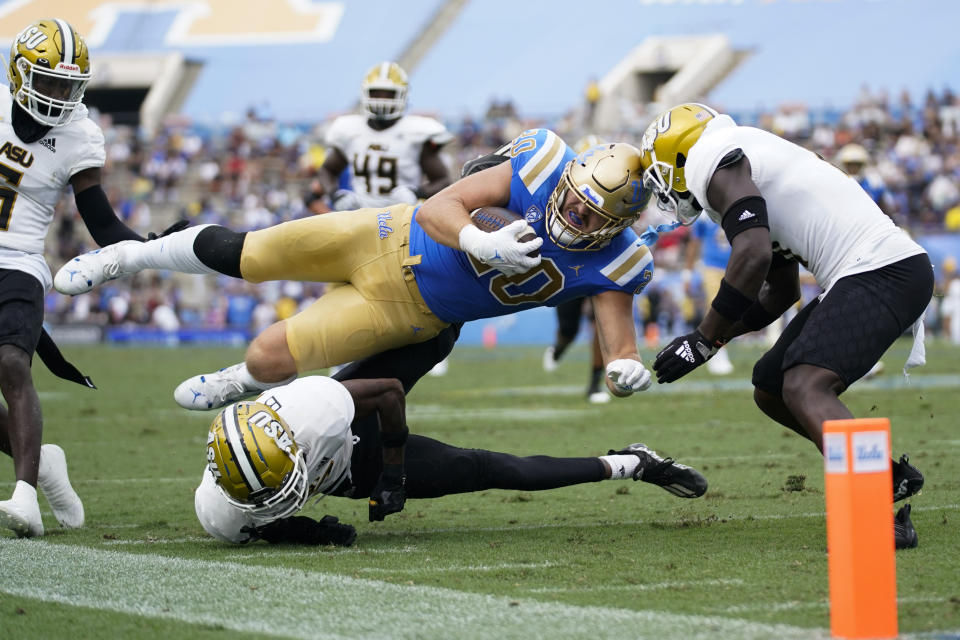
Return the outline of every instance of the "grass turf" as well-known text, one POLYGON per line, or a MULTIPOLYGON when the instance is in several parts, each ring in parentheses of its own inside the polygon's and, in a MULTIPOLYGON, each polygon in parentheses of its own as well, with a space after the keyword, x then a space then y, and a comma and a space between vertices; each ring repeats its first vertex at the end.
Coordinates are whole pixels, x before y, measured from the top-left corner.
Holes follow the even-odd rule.
MULTIPOLYGON (((86 504, 87 528, 61 531, 42 500, 47 543, 199 561, 221 561, 505 597, 512 601, 657 612, 809 628, 813 638, 829 626, 821 459, 813 445, 766 419, 754 406, 747 378, 759 348, 733 345, 734 375, 719 380, 700 370, 674 385, 601 406, 586 403, 587 353, 577 345, 552 375, 540 372, 540 347, 457 348, 447 377, 422 379, 408 400, 410 430, 457 445, 502 450, 518 454, 597 455, 639 440, 703 471, 711 489, 699 500, 682 500, 643 482, 604 482, 536 493, 496 491, 408 503, 405 511, 379 523, 366 523, 366 501, 329 498, 307 508, 308 515, 334 514, 359 528, 354 550, 272 548, 262 543, 238 549, 207 540, 193 513, 193 492, 202 471, 206 430, 214 414, 187 412, 172 403, 172 389, 184 377, 238 361, 243 352, 235 349, 173 349, 69 348, 70 354, 101 388, 93 392, 55 379, 39 364, 34 369, 45 418, 44 441, 60 443, 67 453, 72 481, 86 504)), ((960 506, 960 440, 956 434, 960 349, 939 343, 928 348, 930 365, 916 372, 909 387, 898 373, 909 345, 898 342, 885 357, 887 372, 876 381, 858 384, 843 397, 857 416, 886 416, 892 420, 894 453, 907 452, 928 478, 923 494, 912 500, 921 547, 897 554, 900 629, 912 633, 960 629, 960 591, 957 586, 960 506)), ((206 623, 80 606, 49 591, 25 596, 17 575, 5 572, 0 585, 0 628, 4 637, 254 637, 262 634, 206 623)), ((210 590, 241 589, 238 596, 256 594, 256 585, 223 585, 211 574, 210 590)), ((12 462, 0 457, 0 490, 12 489, 12 462)), ((538 638, 535 618, 518 635, 538 638)), ((406 629, 417 629, 417 614, 411 613, 406 629)), ((0 545, 0 564, 13 547, 0 545)), ((386 629, 381 637, 401 635, 386 629)))

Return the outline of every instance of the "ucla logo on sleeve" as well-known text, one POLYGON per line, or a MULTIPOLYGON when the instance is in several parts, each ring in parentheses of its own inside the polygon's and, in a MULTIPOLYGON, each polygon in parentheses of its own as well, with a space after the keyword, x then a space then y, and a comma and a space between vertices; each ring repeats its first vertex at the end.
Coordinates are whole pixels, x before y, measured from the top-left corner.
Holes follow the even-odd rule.
POLYGON ((539 220, 543 219, 544 215, 543 211, 538 207, 534 203, 525 211, 524 218, 528 223, 532 224, 539 221, 539 220))

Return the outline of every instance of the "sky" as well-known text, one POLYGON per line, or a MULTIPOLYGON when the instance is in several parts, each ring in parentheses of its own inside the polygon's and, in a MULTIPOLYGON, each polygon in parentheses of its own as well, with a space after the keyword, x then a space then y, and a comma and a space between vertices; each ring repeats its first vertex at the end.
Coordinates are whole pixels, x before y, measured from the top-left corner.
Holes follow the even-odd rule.
MULTIPOLYGON (((492 99, 511 99, 522 115, 558 116, 580 104, 588 79, 602 76, 648 36, 725 33, 735 48, 748 48, 754 53, 707 97, 714 106, 733 111, 773 107, 786 102, 803 102, 816 107, 849 105, 863 85, 895 94, 906 88, 917 100, 927 89, 960 88, 960 0, 591 0, 472 0, 411 73, 411 109, 449 119, 482 114, 492 99)), ((375 63, 399 56, 440 4, 440 0, 348 0, 336 3, 313 0, 126 0, 121 4, 97 0, 6 0, 0 3, 0 42, 9 42, 14 32, 45 11, 62 11, 89 32, 93 59, 102 54, 133 55, 174 50, 204 62, 204 68, 184 107, 184 114, 200 122, 213 122, 252 106, 287 121, 312 121, 353 108, 364 72, 375 63), (262 9, 293 11, 301 11, 285 22, 312 25, 320 8, 328 12, 325 36, 258 35, 244 43, 215 44, 215 29, 257 29, 268 23, 262 9), (188 15, 206 16, 206 26, 181 30, 188 15), (200 8, 194 15, 183 8, 200 8)))

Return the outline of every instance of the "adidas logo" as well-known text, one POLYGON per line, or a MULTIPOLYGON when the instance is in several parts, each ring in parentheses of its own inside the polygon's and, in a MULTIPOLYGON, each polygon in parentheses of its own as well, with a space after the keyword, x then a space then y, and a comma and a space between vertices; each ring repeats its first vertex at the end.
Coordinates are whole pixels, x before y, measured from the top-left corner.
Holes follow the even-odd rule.
POLYGON ((755 216, 757 215, 753 213, 748 210, 744 210, 742 214, 739 216, 738 221, 742 221, 757 217, 755 216))
POLYGON ((39 141, 39 144, 43 146, 49 150, 54 153, 56 152, 56 138, 47 138, 39 141))
POLYGON ((675 354, 681 357, 685 360, 690 363, 695 363, 696 361, 688 341, 685 340, 680 347, 676 350, 675 354))

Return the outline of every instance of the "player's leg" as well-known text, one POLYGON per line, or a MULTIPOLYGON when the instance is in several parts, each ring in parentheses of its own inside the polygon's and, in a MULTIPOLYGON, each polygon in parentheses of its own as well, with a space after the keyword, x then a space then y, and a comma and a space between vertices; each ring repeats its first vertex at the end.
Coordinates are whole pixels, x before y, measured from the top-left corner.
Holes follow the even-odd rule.
POLYGON ((38 536, 44 533, 36 491, 42 432, 42 419, 39 399, 32 380, 31 359, 41 332, 43 316, 43 286, 35 277, 20 271, 1 269, 0 274, 0 390, 8 408, 5 414, 5 451, 13 457, 16 481, 12 499, 0 502, 0 527, 13 529, 19 536, 38 536))
POLYGON ((580 325, 584 298, 579 298, 556 305, 556 312, 558 326, 554 344, 546 348, 542 363, 544 371, 549 372, 556 370, 558 361, 575 339, 580 325))

